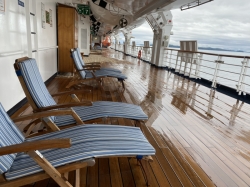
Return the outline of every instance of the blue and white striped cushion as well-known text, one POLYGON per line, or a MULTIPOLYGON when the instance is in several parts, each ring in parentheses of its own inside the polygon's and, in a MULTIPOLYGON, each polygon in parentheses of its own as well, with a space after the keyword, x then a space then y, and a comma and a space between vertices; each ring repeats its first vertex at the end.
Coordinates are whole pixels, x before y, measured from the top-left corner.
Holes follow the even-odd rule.
MULTIPOLYGON (((118 102, 100 101, 96 101, 95 103, 94 101, 92 106, 87 106, 73 107, 73 109, 79 116, 83 121, 106 117, 117 117, 130 119, 137 120, 144 120, 148 119, 148 117, 143 111, 140 106, 135 105, 131 104, 118 102)), ((55 122, 57 126, 69 125, 70 124, 75 123, 75 120, 70 116, 56 116, 55 119, 54 123, 55 122)))
MULTIPOLYGON (((130 119, 141 120, 147 119, 147 116, 142 110, 140 106, 125 103, 117 102, 99 101, 101 102, 93 102, 93 106, 81 107, 75 107, 73 108, 76 112, 82 119, 83 121, 91 119, 106 117, 122 117, 130 119)), ((45 85, 43 81, 37 66, 35 59, 29 59, 31 60, 26 60, 20 63, 20 67, 21 73, 29 91, 32 97, 38 108, 49 106, 56 105, 56 103, 50 94, 45 85)), ((52 116, 51 119, 53 121, 59 126, 74 123, 74 119, 70 116, 64 116, 56 117, 52 116)))
MULTIPOLYGON (((71 138, 72 146, 66 149, 56 149, 42 150, 41 152, 46 159, 55 167, 63 165, 77 161, 85 160, 85 159, 101 157, 118 156, 122 156, 141 155, 139 156, 153 155, 155 154, 155 150, 147 140, 139 128, 133 127, 110 125, 98 125, 92 124, 90 125, 83 125, 62 130, 28 139, 26 141, 42 140, 46 139, 65 138, 71 138)), ((10 169, 5 175, 8 181, 10 180, 28 175, 42 171, 42 170, 29 156, 22 153, 19 153, 16 157, 15 161, 10 169)))
MULTIPOLYGON (((40 108, 55 105, 57 104, 47 89, 47 88, 44 83, 40 73, 35 59, 28 59, 30 60, 26 60, 21 63, 20 64, 20 68, 23 78, 30 93, 32 97, 38 108, 40 108)), ((54 120, 54 118, 52 115, 51 119, 54 120)))
MULTIPOLYGON (((77 69, 79 70, 81 76, 82 76, 83 79, 88 78, 92 78, 93 76, 91 72, 87 71, 80 71, 81 70, 82 70, 81 58, 78 53, 77 50, 73 50, 75 51, 71 52, 73 58, 77 69)), ((105 76, 118 78, 119 79, 126 79, 128 78, 124 75, 118 72, 115 72, 103 70, 98 70, 94 72, 95 76, 98 77, 105 77, 105 76)))
POLYGON ((78 56, 78 52, 75 50, 71 52, 72 57, 74 61, 76 67, 80 74, 83 79, 87 78, 86 77, 86 71, 82 70, 84 71, 79 71, 83 69, 82 65, 80 61, 81 58, 78 56))
MULTIPOLYGON (((103 68, 102 66, 101 70, 111 71, 119 73, 123 73, 118 69, 112 68, 103 68)), ((82 58, 80 53, 80 49, 78 48, 76 48, 78 57, 79 57, 81 65, 84 66, 85 66, 85 64, 82 58)))
MULTIPOLYGON (((15 144, 21 143, 23 142, 25 138, 24 137, 19 130, 12 121, 9 117, 0 102, 0 147, 3 147, 15 144)), ((11 166, 16 156, 16 154, 10 154, 6 155, 0 156, 0 174, 1 174, 7 171, 11 166)))

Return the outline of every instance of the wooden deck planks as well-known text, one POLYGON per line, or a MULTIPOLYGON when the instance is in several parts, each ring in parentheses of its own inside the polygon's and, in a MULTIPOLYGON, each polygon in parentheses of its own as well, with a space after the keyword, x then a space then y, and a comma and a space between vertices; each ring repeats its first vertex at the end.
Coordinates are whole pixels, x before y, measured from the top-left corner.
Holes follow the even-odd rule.
MULTIPOLYGON (((126 62, 113 59, 108 63, 102 64, 108 67, 116 67, 123 71, 128 77, 125 83, 126 90, 122 89, 120 82, 113 78, 103 79, 104 91, 103 93, 93 81, 88 83, 94 85, 90 92, 85 92, 76 95, 81 99, 85 99, 94 101, 101 100, 132 103, 141 106, 150 119, 146 121, 146 126, 143 127, 143 131, 150 142, 155 148, 157 152, 154 157, 154 162, 149 164, 148 171, 152 179, 151 186, 215 186, 250 186, 250 140, 247 138, 250 137, 249 113, 250 105, 244 104, 239 113, 233 121, 234 125, 229 125, 230 118, 232 107, 236 104, 236 100, 222 94, 216 92, 213 101, 211 111, 212 119, 208 119, 206 113, 208 110, 210 89, 199 85, 164 70, 153 67, 148 64, 129 57, 123 57, 117 52, 109 50, 103 54, 107 56, 112 53, 129 61, 126 62)), ((81 187, 87 186, 92 187, 106 186, 121 187, 145 186, 146 181, 141 169, 137 164, 136 160, 125 158, 106 158, 104 159, 96 159, 96 164, 92 167, 85 168, 81 170, 81 187)), ((48 86, 50 92, 55 94, 58 90, 65 91, 65 87, 70 79, 63 77, 56 77, 48 86)), ((102 119, 92 120, 87 123, 104 123, 134 126, 134 122, 130 120, 117 118, 103 120, 102 119)), ((26 105, 14 115, 16 116, 26 114, 31 112, 31 108, 26 105)), ((56 99, 59 103, 72 102, 71 96, 63 96, 56 99)), ((51 180, 45 180, 35 184, 34 186, 41 186, 47 184, 50 186, 57 185, 51 180)), ((95 61, 95 56, 90 55, 88 61, 95 61)), ((71 172, 69 176, 73 179, 74 173, 71 172)), ((100 54, 98 58, 100 60, 100 54)))

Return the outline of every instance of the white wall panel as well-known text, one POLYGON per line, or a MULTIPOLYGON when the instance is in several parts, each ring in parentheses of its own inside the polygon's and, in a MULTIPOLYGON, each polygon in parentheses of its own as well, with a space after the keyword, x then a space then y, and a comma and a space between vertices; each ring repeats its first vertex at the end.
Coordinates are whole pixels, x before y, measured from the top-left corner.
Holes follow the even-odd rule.
POLYGON ((80 49, 80 51, 84 53, 84 55, 89 55, 90 51, 90 39, 89 41, 90 33, 90 23, 89 16, 84 16, 86 17, 80 16, 82 17, 79 17, 78 28, 78 38, 79 36, 78 41, 79 41, 78 45, 80 49), (85 46, 84 44, 83 46, 82 42, 86 42, 85 46), (82 32, 83 31, 85 32, 82 32), (82 38, 83 37, 85 38, 82 38))
POLYGON ((72 2, 69 0, 36 0, 37 23, 38 41, 38 58, 37 60, 42 77, 45 81, 57 72, 57 49, 53 48, 58 45, 57 44, 57 36, 56 29, 57 31, 56 12, 56 3, 72 2), (52 28, 49 23, 45 23, 45 28, 42 28, 41 17, 41 4, 42 2, 45 6, 45 10, 48 11, 52 10, 52 28), (40 51, 40 49, 44 49, 44 48, 48 48, 49 49, 45 50, 40 51))
POLYGON ((21 87, 18 79, 15 73, 13 65, 16 58, 19 58, 23 56, 27 56, 27 49, 26 28, 26 24, 25 11, 24 7, 19 6, 17 0, 6 0, 5 14, 0 14, 0 74, 0 101, 3 105, 6 110, 8 110, 11 108, 24 98, 25 96, 21 87), (14 54, 19 53, 21 54, 14 54))
MULTIPOLYGON (((25 6, 29 6, 30 3, 30 10, 33 11, 32 3, 36 3, 34 7, 36 7, 37 24, 38 48, 37 60, 40 71, 44 80, 45 81, 57 72, 57 49, 54 47, 57 45, 56 36, 56 3, 72 2, 69 0, 21 0, 25 3, 24 7, 19 6, 17 0, 6 0, 5 2, 6 8, 5 14, 0 14, 0 84, 0 101, 3 105, 6 110, 10 109, 23 99, 25 95, 21 87, 18 79, 15 73, 13 65, 16 59, 24 56, 28 56, 27 49, 28 49, 27 42, 27 32, 26 21, 25 6), (41 26, 41 2, 45 3, 45 10, 49 11, 50 8, 53 14, 52 16, 53 24, 51 28, 49 24, 46 24, 46 28, 44 30, 41 26), (44 49, 45 47, 50 49, 44 50, 44 49), (38 50, 42 48, 43 50, 38 50)), ((30 17, 29 13, 26 15, 30 17)))
POLYGON ((38 43, 38 52, 37 56, 38 56, 37 62, 43 79, 45 81, 57 72, 57 49, 55 49, 51 48, 57 46, 56 26, 57 28, 56 17, 56 2, 59 2, 54 0, 48 1, 37 0, 36 5, 37 11, 36 9, 37 15, 37 23, 38 43), (45 6, 45 10, 49 12, 51 9, 52 11, 52 28, 49 23, 45 23, 45 28, 42 28, 41 8, 41 4, 42 2, 45 6), (40 51, 40 49, 44 49, 42 48, 49 48, 46 50, 40 51))

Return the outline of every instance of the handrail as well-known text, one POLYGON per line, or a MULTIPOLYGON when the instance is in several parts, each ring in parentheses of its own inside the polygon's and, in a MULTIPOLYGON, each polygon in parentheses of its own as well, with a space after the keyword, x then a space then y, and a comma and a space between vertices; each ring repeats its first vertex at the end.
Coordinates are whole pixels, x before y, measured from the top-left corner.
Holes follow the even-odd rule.
POLYGON ((42 51, 51 49, 55 49, 59 47, 57 46, 53 46, 49 47, 39 48, 38 51, 42 51))
MULTIPOLYGON (((147 47, 141 46, 135 46, 133 47, 137 47, 150 48, 154 48, 151 46, 147 47)), ((130 45, 128 45, 132 47, 134 46, 130 45)))
POLYGON ((250 56, 246 56, 234 55, 218 54, 205 52, 199 51, 195 52, 191 51, 179 50, 177 49, 165 48, 165 50, 171 50, 180 52, 189 53, 196 53, 208 55, 220 56, 225 57, 241 58, 249 58, 250 60, 250 56))
POLYGON ((199 79, 203 78, 204 79, 212 82, 211 87, 216 88, 218 83, 221 85, 235 89, 240 96, 243 92, 243 95, 250 94, 250 88, 244 86, 246 81, 245 78, 248 78, 247 71, 249 68, 250 56, 242 55, 238 55, 218 54, 206 52, 196 51, 197 52, 191 51, 187 51, 169 48, 165 48, 165 52, 164 53, 166 56, 165 60, 167 68, 172 69, 176 72, 192 78, 199 79), (235 64, 231 63, 232 59, 234 59, 235 64), (191 76, 193 72, 195 72, 195 76, 191 76), (210 58, 214 60, 208 60, 205 58, 210 58), (208 74, 207 70, 212 71, 208 74), (176 56, 176 59, 173 59, 173 56, 176 56), (217 56, 217 60, 213 58, 217 56), (226 57, 229 59, 222 59, 226 57), (177 55, 173 54, 177 52, 177 55), (209 63, 213 61, 213 64, 209 63), (211 76, 205 76, 209 74, 211 76), (227 79, 229 81, 223 81, 227 79), (229 63, 226 63, 227 60, 229 63), (199 74, 202 73, 203 75, 199 74))
POLYGON ((14 52, 10 52, 0 53, 0 56, 3 57, 15 55, 22 54, 25 52, 23 51, 12 51, 14 52))
MULTIPOLYGON (((242 95, 250 94, 250 88, 246 82, 249 81, 250 75, 246 72, 250 70, 250 55, 246 54, 242 55, 220 54, 213 53, 209 52, 195 51, 188 51, 169 48, 164 48, 164 54, 162 60, 165 67, 174 71, 174 72, 182 74, 191 78, 205 80, 212 83, 211 88, 217 88, 217 84, 221 86, 225 86, 231 88, 236 91, 239 95, 244 94, 242 95)), ((151 59, 153 54, 153 47, 136 46, 128 45, 127 44, 126 53, 131 56, 137 58, 139 50, 142 50, 141 60, 151 63, 151 59)), ((112 44, 117 51, 124 52, 123 44, 112 44)))

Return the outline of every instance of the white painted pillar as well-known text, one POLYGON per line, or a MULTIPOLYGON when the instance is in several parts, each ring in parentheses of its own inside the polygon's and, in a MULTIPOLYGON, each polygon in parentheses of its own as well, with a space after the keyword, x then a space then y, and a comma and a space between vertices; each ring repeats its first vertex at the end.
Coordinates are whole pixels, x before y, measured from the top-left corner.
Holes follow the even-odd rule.
POLYGON ((149 59, 149 41, 144 41, 143 54, 142 52, 143 56, 142 54, 142 59, 148 61, 149 59))
POLYGON ((165 12, 162 12, 158 14, 161 16, 162 22, 161 21, 158 28, 154 30, 154 34, 153 45, 151 63, 154 65, 158 67, 166 67, 167 65, 166 63, 167 61, 164 62, 164 49, 168 47, 169 45, 169 41, 173 25, 172 18, 172 13, 169 11, 165 12))
POLYGON ((136 54, 136 44, 134 40, 132 43, 132 48, 131 55, 137 57, 136 54))
POLYGON ((128 49, 131 41, 132 35, 132 31, 127 32, 129 33, 123 33, 125 38, 124 47, 124 52, 126 55, 129 54, 128 49))
POLYGON ((114 36, 115 40, 115 50, 119 50, 119 36, 117 35, 114 36))
POLYGON ((154 30, 153 33, 154 31, 153 41, 152 54, 151 59, 151 63, 154 64, 156 63, 157 49, 158 35, 158 30, 154 30))

